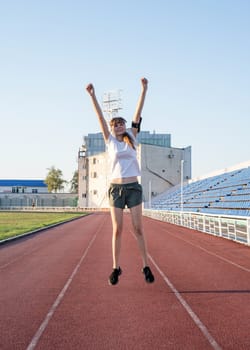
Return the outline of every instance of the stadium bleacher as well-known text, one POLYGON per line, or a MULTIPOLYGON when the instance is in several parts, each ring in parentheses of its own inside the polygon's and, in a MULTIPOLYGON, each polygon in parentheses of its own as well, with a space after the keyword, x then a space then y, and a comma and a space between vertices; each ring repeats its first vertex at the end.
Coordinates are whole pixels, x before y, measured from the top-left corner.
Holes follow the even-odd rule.
POLYGON ((176 188, 171 189, 156 197, 151 202, 151 209, 160 210, 169 210, 178 211, 182 210, 188 212, 199 212, 203 213, 246 216, 250 216, 250 167, 239 169, 193 182, 185 183, 182 188, 179 186, 176 188))

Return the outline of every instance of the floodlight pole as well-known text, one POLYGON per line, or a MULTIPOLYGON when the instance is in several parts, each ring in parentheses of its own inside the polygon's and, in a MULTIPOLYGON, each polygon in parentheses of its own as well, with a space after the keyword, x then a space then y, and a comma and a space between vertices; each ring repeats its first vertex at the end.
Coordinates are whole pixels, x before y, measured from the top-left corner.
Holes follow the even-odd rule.
POLYGON ((122 108, 121 90, 112 90, 114 91, 109 91, 103 94, 103 110, 106 115, 107 119, 110 120, 111 118, 119 116, 119 112, 122 108))
POLYGON ((181 226, 183 223, 183 177, 184 173, 183 175, 184 169, 184 161, 182 158, 181 163, 181 226))
POLYGON ((151 209, 151 199, 152 193, 151 180, 149 182, 149 201, 148 199, 149 205, 149 209, 151 209))

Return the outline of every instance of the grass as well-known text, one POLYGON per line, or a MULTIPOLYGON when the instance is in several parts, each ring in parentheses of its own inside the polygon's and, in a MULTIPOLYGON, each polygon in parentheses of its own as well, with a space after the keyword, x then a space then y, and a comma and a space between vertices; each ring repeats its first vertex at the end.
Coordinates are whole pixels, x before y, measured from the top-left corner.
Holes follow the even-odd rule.
POLYGON ((72 218, 76 218, 77 217, 87 215, 84 213, 43 213, 13 212, 0 212, 0 241, 8 238, 20 235, 24 233, 28 232, 54 224, 66 221, 72 218))

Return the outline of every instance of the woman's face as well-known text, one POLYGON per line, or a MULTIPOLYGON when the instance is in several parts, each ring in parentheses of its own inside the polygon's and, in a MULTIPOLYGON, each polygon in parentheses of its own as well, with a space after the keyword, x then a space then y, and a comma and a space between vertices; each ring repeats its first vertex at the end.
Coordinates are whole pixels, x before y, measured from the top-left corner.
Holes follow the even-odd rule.
POLYGON ((114 119, 116 120, 112 121, 111 128, 113 133, 117 136, 122 135, 126 130, 126 124, 124 120, 122 119, 114 119))

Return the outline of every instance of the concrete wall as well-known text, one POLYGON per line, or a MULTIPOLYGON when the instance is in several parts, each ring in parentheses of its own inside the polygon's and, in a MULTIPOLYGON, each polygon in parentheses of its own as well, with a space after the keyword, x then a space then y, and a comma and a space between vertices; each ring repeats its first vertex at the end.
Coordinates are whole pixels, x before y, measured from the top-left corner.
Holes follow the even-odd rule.
POLYGON ((109 183, 109 178, 110 170, 109 172, 108 154, 105 152, 98 155, 93 156, 89 157, 89 171, 88 194, 88 206, 91 207, 98 207, 96 208, 108 207, 108 198, 107 194, 109 183))
POLYGON ((139 147, 140 149, 140 162, 142 174, 141 181, 144 191, 144 197, 145 201, 149 201, 150 194, 153 197, 175 186, 181 182, 181 160, 184 159, 183 172, 183 179, 186 181, 191 178, 191 146, 183 149, 159 147, 150 145, 141 144, 139 147))

